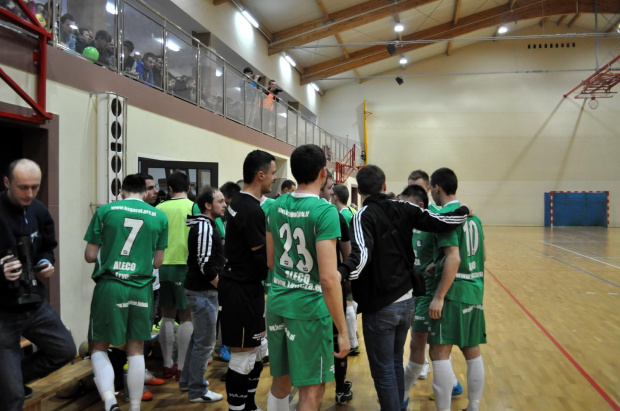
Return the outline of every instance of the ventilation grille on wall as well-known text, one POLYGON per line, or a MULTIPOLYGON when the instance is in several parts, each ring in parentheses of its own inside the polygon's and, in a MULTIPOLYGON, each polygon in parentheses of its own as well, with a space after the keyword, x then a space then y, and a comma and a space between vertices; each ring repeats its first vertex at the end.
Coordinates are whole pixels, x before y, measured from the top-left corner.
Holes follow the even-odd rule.
POLYGON ((553 49, 570 48, 574 48, 576 47, 576 43, 572 42, 573 43, 536 43, 528 44, 527 48, 530 49, 553 49))

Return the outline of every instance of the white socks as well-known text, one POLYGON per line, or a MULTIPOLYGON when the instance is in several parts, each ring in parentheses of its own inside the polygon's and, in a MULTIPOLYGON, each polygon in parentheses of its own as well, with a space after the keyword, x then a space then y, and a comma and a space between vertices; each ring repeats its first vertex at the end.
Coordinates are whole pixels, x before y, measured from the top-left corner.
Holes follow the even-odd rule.
POLYGON ((451 361, 449 360, 439 360, 433 361, 433 382, 432 384, 435 396, 436 407, 438 411, 449 411, 451 406, 451 399, 452 389, 454 385, 453 380, 454 374, 451 361))
POLYGON ((284 397, 286 398, 280 399, 276 398, 270 391, 268 397, 267 410, 272 411, 289 411, 289 396, 284 397))
POLYGON ((194 330, 192 321, 187 321, 181 323, 178 328, 177 333, 178 359, 178 369, 182 371, 185 361, 185 359, 190 340, 194 330))
POLYGON ((356 333, 357 329, 357 323, 356 312, 354 306, 347 306, 346 309, 345 316, 351 348, 356 348, 359 344, 356 333))
POLYGON ((165 317, 161 319, 160 330, 160 343, 162 352, 163 362, 163 366, 167 368, 171 368, 173 366, 173 362, 172 358, 174 346, 174 319, 165 317))
POLYGON ((483 361, 481 355, 479 357, 466 361, 467 365, 468 398, 470 400, 466 411, 478 411, 480 402, 482 396, 485 378, 485 373, 483 361))
POLYGON ((145 364, 144 355, 140 355, 136 356, 128 356, 127 386, 129 391, 130 405, 130 411, 139 411, 144 387, 144 382, 145 364))
POLYGON ((91 363, 93 370, 95 383, 102 398, 105 404, 105 409, 110 410, 111 406, 117 403, 114 390, 114 371, 107 352, 97 351, 91 355, 91 363))
POLYGON ((418 364, 412 361, 409 361, 405 368, 404 380, 404 384, 405 388, 403 402, 409 397, 409 393, 412 388, 415 384, 424 367, 424 364, 418 364))

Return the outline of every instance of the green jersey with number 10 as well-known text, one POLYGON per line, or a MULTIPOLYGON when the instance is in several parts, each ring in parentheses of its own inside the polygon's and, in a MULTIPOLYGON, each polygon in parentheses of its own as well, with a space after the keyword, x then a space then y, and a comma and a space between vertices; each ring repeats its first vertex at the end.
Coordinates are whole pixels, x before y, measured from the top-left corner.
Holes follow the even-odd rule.
MULTIPOLYGON (((434 284, 433 295, 439 283, 445 264, 445 255, 442 247, 458 246, 461 261, 454 281, 445 298, 451 300, 471 304, 482 304, 484 289, 484 235, 481 222, 477 215, 469 218, 455 230, 448 233, 436 234, 436 251, 434 284)), ((442 208, 441 213, 452 212, 461 205, 457 200, 447 204, 442 208)))
POLYGON ((101 206, 92 218, 84 239, 88 243, 101 245, 92 277, 96 282, 105 272, 115 275, 112 278, 133 286, 144 286, 153 280, 153 260, 155 251, 166 249, 168 242, 168 220, 165 213, 140 200, 126 199, 101 206))
POLYGON ((273 279, 268 295, 267 308, 269 312, 288 318, 306 320, 322 318, 330 314, 322 296, 316 247, 316 243, 323 240, 340 238, 340 222, 338 212, 335 206, 326 202, 315 195, 293 193, 281 197, 271 204, 267 217, 267 228, 273 239, 275 254, 275 261, 273 279))

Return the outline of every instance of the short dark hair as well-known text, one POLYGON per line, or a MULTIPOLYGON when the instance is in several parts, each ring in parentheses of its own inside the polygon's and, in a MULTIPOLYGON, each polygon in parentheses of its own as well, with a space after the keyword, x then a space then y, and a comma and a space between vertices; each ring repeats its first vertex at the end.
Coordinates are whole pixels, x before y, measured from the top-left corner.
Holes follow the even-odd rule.
POLYGON ((149 180, 154 180, 154 177, 149 174, 147 174, 141 173, 142 177, 146 180, 151 179, 149 180))
POLYGON ((358 188, 360 193, 366 195, 376 194, 382 191, 385 180, 385 175, 382 169, 375 165, 367 165, 358 171, 356 178, 358 183, 358 188))
POLYGON ((105 30, 98 30, 95 35, 95 39, 101 39, 106 41, 109 42, 112 40, 112 37, 110 33, 105 30))
POLYGON ((417 202, 421 201, 424 205, 424 208, 428 208, 429 198, 428 200, 428 195, 425 189, 419 185, 416 184, 412 185, 408 185, 403 191, 400 195, 403 198, 407 197, 411 197, 415 198, 417 202))
POLYGON ((197 197, 195 202, 196 202, 199 208, 201 213, 204 213, 206 209, 205 203, 213 204, 214 196, 216 189, 209 186, 204 186, 201 190, 199 195, 197 197))
POLYGON ((130 193, 144 193, 146 190, 146 185, 144 177, 140 174, 130 174, 125 177, 122 183, 122 191, 130 193))
POLYGON ((455 195, 458 187, 458 180, 456 175, 453 170, 444 167, 437 170, 431 175, 430 183, 431 187, 438 186, 443 190, 446 195, 455 195))
POLYGON ((318 177, 321 169, 326 166, 326 158, 322 149, 318 146, 314 144, 305 144, 296 148, 291 155, 290 160, 290 165, 293 176, 299 184, 306 184, 314 182, 318 177))
POLYGON ((296 186, 295 182, 287 179, 281 185, 281 191, 283 191, 285 189, 289 189, 295 186, 296 186))
POLYGON ((265 172, 269 170, 272 161, 276 162, 275 161, 275 157, 269 153, 261 150, 254 150, 247 155, 244 161, 243 166, 243 180, 245 184, 251 184, 257 176, 258 172, 262 171, 265 172))
POLYGON ((89 32, 91 31, 87 28, 81 27, 78 29, 78 33, 80 34, 84 34, 83 33, 88 31, 89 32))
POLYGON ((179 170, 175 170, 174 172, 170 174, 167 178, 167 182, 168 188, 177 193, 184 192, 188 192, 190 184, 188 176, 183 172, 179 170))
POLYGON ((134 51, 134 46, 133 42, 129 40, 125 40, 124 42, 123 40, 123 46, 127 48, 128 49, 130 53, 134 51))
POLYGON ((221 191, 225 198, 229 198, 231 199, 235 197, 241 190, 241 189, 238 184, 235 183, 230 181, 225 183, 221 186, 219 190, 221 191))
POLYGON ((425 171, 421 170, 413 170, 409 175, 408 180, 416 180, 421 179, 427 183, 428 185, 429 183, 429 176, 425 171))
POLYGON ((342 185, 343 184, 339 184, 333 186, 332 190, 335 196, 338 200, 340 203, 347 204, 349 197, 349 191, 346 186, 342 185))
POLYGON ((153 59, 155 62, 156 58, 154 54, 150 52, 148 52, 144 54, 143 59, 145 61, 149 58, 153 58, 153 59))
POLYGON ((253 73, 253 69, 249 67, 246 67, 243 71, 244 74, 251 73, 253 73))
POLYGON ((74 21, 75 23, 75 19, 73 15, 69 14, 64 14, 61 18, 60 20, 61 24, 63 23, 67 20, 74 21))

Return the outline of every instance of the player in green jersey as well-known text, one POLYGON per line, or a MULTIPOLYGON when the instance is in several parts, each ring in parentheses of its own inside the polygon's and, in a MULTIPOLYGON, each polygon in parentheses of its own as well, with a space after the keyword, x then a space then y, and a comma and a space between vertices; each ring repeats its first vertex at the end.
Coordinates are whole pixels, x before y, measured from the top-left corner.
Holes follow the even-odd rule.
POLYGON ((139 410, 144 386, 145 365, 143 351, 143 341, 150 340, 153 269, 161 265, 167 244, 168 222, 166 215, 143 201, 146 185, 143 177, 137 174, 127 176, 122 183, 122 200, 101 206, 94 215, 84 238, 86 242, 85 261, 96 264, 92 277, 96 284, 92 299, 89 329, 89 344, 92 354, 91 359, 96 383, 107 410, 119 410, 114 393, 114 372, 107 353, 109 345, 121 345, 125 343, 129 365, 127 377, 131 410, 139 410))
MULTIPOLYGON (((428 309, 433 296, 431 290, 430 277, 425 275, 426 295, 417 298, 413 323, 411 327, 410 352, 410 357, 405 369, 405 391, 404 402, 408 402, 410 392, 417 379, 426 379, 430 370, 430 365, 426 353, 428 330, 430 320, 428 309)), ((408 186, 401 194, 401 198, 437 214, 441 209, 429 200, 428 195, 430 191, 430 177, 424 170, 413 170, 408 177, 408 186)), ((428 267, 434 267, 434 235, 414 229, 413 238, 413 246, 416 256, 414 268, 424 273, 428 267)), ((452 396, 460 395, 463 391, 461 384, 454 374, 452 396)), ((431 399, 434 399, 434 394, 431 394, 431 399)))
MULTIPOLYGON (((467 375, 469 404, 467 410, 478 411, 484 384, 484 367, 479 347, 480 343, 486 343, 486 333, 483 306, 485 249, 482 225, 478 217, 473 216, 451 233, 436 235, 435 275, 432 282, 433 298, 429 308, 430 322, 428 339, 431 346, 430 353, 434 372, 433 387, 438 410, 450 410, 453 368, 449 358, 453 344, 457 345, 464 354, 468 368, 467 375)), ((456 198, 458 181, 454 172, 447 168, 440 168, 431 175, 431 194, 435 202, 442 207, 441 213, 453 211, 461 205, 456 198)))
POLYGON ((335 354, 338 359, 344 357, 350 349, 343 309, 340 280, 337 270, 336 241, 340 234, 339 216, 335 207, 317 196, 326 179, 326 159, 322 150, 317 145, 302 145, 293 151, 291 158, 291 170, 299 185, 295 193, 282 196, 271 206, 267 219, 267 251, 268 265, 274 269, 274 276, 267 303, 267 318, 270 349, 270 365, 273 381, 268 400, 268 410, 288 410, 288 397, 292 384, 300 389, 299 409, 319 409, 326 383, 334 379, 332 319, 338 331, 339 352, 335 354))

